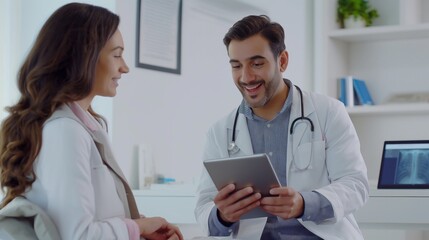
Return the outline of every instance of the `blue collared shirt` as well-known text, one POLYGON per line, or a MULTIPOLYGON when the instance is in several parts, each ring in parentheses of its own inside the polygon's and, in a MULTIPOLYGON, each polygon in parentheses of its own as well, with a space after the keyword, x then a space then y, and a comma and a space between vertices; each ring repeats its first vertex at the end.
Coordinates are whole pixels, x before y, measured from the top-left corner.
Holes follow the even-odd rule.
MULTIPOLYGON (((293 90, 289 92, 288 96, 282 108, 275 118, 268 121, 253 114, 252 109, 243 100, 238 111, 246 116, 249 131, 254 153, 265 153, 269 155, 271 162, 282 185, 287 186, 286 172, 288 135, 288 128, 293 96, 293 90)), ((286 220, 276 217, 270 217, 267 222, 261 239, 280 239, 293 236, 302 239, 320 239, 308 230, 296 219, 290 219, 286 220)), ((303 221, 312 221, 319 223, 334 216, 332 206, 328 200, 322 195, 316 192, 310 191, 300 192, 304 200, 305 206, 303 215, 301 217, 303 221)), ((236 224, 227 227, 220 223, 217 217, 217 208, 215 207, 211 212, 209 219, 209 227, 211 235, 229 235, 234 229, 236 224)), ((290 90, 292 90, 293 83, 285 78, 285 82, 288 86, 290 90)))

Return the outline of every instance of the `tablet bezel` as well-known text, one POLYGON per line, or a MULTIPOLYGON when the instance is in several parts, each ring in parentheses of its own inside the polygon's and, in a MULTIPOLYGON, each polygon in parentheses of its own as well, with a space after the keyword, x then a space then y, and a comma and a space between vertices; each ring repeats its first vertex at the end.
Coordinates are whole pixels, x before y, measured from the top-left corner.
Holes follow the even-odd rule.
MULTIPOLYGON (((253 155, 218 159, 208 160, 204 161, 204 165, 213 182, 218 190, 219 190, 229 184, 234 183, 237 190, 244 188, 248 186, 252 186, 255 192, 259 192, 263 196, 271 196, 269 192, 271 188, 281 186, 280 182, 273 168, 269 157, 265 154, 255 154, 253 155)), ((242 216, 241 219, 274 216, 264 211, 259 207, 242 216)))

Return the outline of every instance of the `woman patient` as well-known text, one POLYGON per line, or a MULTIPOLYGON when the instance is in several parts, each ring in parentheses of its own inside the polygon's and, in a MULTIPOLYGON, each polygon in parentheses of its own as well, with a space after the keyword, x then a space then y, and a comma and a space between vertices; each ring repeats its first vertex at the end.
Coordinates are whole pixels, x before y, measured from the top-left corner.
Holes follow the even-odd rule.
POLYGON ((130 188, 112 153, 104 119, 92 110, 91 103, 95 96, 115 97, 120 77, 129 70, 123 58, 124 44, 119 29, 119 16, 103 8, 86 4, 72 3, 63 6, 53 13, 42 28, 18 75, 18 83, 20 98, 16 104, 7 108, 9 116, 2 122, 0 140, 0 173, 1 187, 6 193, 1 205, 2 208, 18 197, 24 197, 44 210, 53 221, 62 239, 139 239, 143 237, 147 239, 184 239, 178 228, 159 217, 147 218, 140 216, 130 188))

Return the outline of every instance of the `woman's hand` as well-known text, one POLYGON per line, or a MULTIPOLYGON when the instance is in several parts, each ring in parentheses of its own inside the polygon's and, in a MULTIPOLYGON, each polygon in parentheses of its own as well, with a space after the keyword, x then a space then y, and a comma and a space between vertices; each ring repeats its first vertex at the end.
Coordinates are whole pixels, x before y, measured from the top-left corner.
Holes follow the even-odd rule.
POLYGON ((178 227, 174 225, 167 222, 164 218, 158 217, 151 217, 147 218, 142 218, 133 220, 139 225, 141 236, 147 239, 152 240, 183 240, 183 236, 178 227))

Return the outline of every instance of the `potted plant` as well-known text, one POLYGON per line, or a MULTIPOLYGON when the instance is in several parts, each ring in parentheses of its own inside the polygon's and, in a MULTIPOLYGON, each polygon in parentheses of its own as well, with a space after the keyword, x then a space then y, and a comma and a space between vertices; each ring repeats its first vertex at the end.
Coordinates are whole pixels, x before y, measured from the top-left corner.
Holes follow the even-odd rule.
MULTIPOLYGON (((348 22, 361 22, 361 27, 368 26, 372 25, 372 21, 379 16, 378 11, 370 6, 367 0, 338 0, 337 13, 337 22, 340 24, 341 28, 348 27, 348 22)), ((349 27, 357 27, 355 25, 349 27)))

